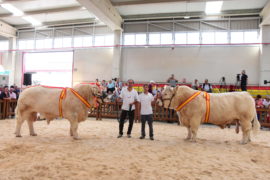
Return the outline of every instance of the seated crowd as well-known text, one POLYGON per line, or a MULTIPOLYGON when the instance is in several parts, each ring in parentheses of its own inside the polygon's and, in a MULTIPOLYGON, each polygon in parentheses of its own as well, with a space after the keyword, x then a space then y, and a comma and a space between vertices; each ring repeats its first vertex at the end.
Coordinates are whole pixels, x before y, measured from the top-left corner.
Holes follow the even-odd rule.
POLYGON ((13 86, 9 86, 11 87, 6 86, 2 87, 1 85, 0 89, 0 99, 18 99, 20 93, 20 89, 15 85, 13 86))

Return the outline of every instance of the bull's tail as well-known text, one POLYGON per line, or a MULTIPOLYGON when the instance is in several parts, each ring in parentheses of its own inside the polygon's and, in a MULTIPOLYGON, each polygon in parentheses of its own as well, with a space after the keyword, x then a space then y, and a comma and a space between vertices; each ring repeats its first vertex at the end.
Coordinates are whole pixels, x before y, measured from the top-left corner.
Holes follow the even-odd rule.
POLYGON ((253 128, 252 129, 254 134, 257 134, 260 130, 260 126, 261 128, 260 121, 259 123, 257 115, 255 112, 255 116, 252 123, 253 123, 253 128))

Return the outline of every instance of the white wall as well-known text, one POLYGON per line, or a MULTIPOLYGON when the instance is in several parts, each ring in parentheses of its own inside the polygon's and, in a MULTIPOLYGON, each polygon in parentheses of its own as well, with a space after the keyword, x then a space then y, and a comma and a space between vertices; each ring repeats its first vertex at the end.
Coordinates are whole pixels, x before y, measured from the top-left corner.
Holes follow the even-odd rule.
MULTIPOLYGON (((222 76, 226 76, 227 83, 235 83, 236 74, 240 73, 242 69, 245 69, 249 77, 249 84, 259 84, 259 61, 260 51, 259 47, 239 47, 180 47, 173 50, 170 48, 123 48, 122 51, 122 64, 121 62, 122 79, 125 80, 132 78, 136 81, 146 82, 152 80, 159 82, 164 82, 173 72, 177 79, 181 81, 185 77, 189 83, 196 78, 202 83, 206 77, 211 82, 218 82, 222 76)), ((94 48, 90 49, 74 50, 74 61, 73 84, 84 82, 94 81, 96 78, 108 80, 112 78, 112 70, 113 52, 112 48, 94 48)), ((20 86, 22 74, 21 75, 22 68, 21 64, 22 60, 22 53, 17 52, 16 56, 15 83, 20 86)), ((7 61, 3 64, 8 66, 7 61)))
POLYGON ((124 80, 131 78, 137 81, 148 81, 153 80, 159 82, 164 82, 173 73, 177 79, 181 81, 183 78, 187 78, 187 82, 191 82, 196 78, 202 83, 206 77, 211 82, 218 82, 222 76, 225 76, 227 83, 235 83, 236 78, 236 74, 240 73, 244 68, 249 78, 249 84, 258 84, 259 80, 259 62, 260 48, 252 46, 248 47, 232 46, 230 47, 179 47, 174 49, 168 48, 122 48, 122 76, 124 80))
POLYGON ((74 55, 74 66, 73 79, 73 83, 76 84, 80 82, 85 82, 94 81, 97 77, 100 81, 104 79, 107 80, 111 79, 112 71, 112 70, 113 48, 94 48, 90 49, 89 49, 75 50, 74 55))

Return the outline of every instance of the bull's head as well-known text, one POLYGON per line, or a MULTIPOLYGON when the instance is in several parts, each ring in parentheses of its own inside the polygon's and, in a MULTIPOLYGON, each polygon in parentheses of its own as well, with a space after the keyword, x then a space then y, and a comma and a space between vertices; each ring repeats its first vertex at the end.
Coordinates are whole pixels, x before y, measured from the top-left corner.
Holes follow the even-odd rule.
POLYGON ((103 100, 104 98, 101 90, 97 85, 93 85, 92 88, 92 94, 96 99, 97 103, 101 104, 102 102, 103 104, 103 100))
POLYGON ((175 88, 169 86, 165 86, 163 91, 162 92, 162 97, 163 107, 166 108, 172 108, 171 104, 173 100, 173 98, 175 95, 177 87, 175 88))

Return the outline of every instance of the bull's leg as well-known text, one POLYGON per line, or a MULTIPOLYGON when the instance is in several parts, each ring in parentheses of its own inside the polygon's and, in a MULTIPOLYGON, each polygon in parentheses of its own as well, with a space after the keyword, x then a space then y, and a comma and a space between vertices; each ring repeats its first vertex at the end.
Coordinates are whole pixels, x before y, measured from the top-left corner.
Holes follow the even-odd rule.
POLYGON ((37 118, 37 113, 34 112, 34 114, 33 112, 27 120, 28 125, 29 129, 30 136, 37 136, 37 135, 34 130, 33 124, 34 120, 35 122, 37 118))
POLYGON ((191 135, 192 136, 190 140, 192 142, 196 142, 197 133, 200 123, 200 118, 198 117, 192 117, 190 121, 190 125, 191 135))
POLYGON ((73 137, 73 139, 78 140, 78 138, 79 140, 77 131, 78 127, 78 121, 76 120, 71 122, 71 126, 73 137))
POLYGON ((72 128, 70 124, 70 136, 73 136, 72 128))
POLYGON ((187 127, 188 133, 187 138, 186 136, 185 140, 190 140, 191 138, 191 134, 192 136, 190 127, 187 127))
POLYGON ((23 118, 19 117, 17 117, 16 129, 15 133, 16 137, 21 137, 21 133, 20 130, 21 132, 21 127, 24 121, 23 118))
POLYGON ((252 126, 250 121, 245 121, 243 122, 242 120, 241 125, 243 136, 241 142, 241 144, 246 144, 251 141, 250 136, 251 126, 252 126))

